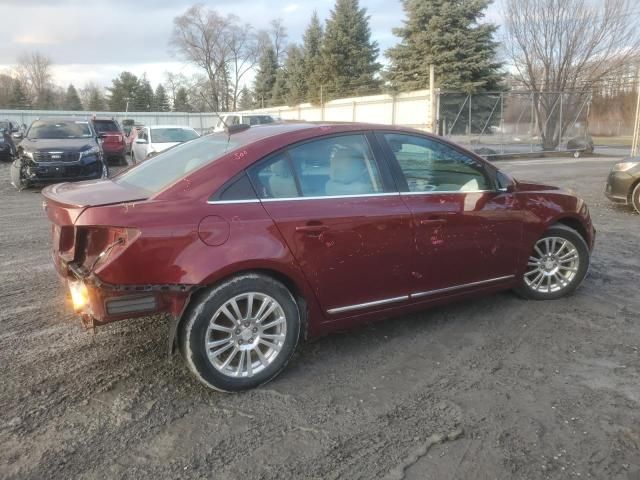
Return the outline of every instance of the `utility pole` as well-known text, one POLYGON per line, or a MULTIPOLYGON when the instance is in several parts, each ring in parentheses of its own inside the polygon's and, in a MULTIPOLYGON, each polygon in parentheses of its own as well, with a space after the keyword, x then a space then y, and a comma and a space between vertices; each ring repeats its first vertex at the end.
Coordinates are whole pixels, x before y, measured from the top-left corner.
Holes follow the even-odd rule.
POLYGON ((640 70, 639 68, 636 88, 637 90, 637 103, 636 107, 635 122, 633 136, 631 152, 631 156, 634 157, 638 155, 639 140, 640 134, 640 70))
POLYGON ((437 134, 437 129, 436 106, 436 102, 435 79, 435 67, 432 63, 429 70, 430 86, 430 111, 431 133, 437 134))

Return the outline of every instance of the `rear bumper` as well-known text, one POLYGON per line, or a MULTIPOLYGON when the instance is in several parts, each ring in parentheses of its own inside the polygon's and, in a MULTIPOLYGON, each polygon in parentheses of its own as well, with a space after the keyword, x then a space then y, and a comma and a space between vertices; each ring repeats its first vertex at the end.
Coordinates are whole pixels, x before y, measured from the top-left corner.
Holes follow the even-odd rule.
POLYGON ((177 317, 183 310, 195 287, 183 285, 146 285, 142 286, 130 285, 111 285, 103 282, 93 274, 88 274, 81 269, 65 262, 57 261, 56 266, 59 274, 69 292, 75 288, 81 287, 86 296, 79 303, 72 293, 72 307, 76 313, 80 315, 86 326, 99 326, 122 320, 157 314, 168 313, 177 317))
POLYGON ((115 145, 111 145, 103 144, 102 147, 104 154, 104 155, 109 156, 124 155, 126 150, 126 146, 123 144, 115 145))

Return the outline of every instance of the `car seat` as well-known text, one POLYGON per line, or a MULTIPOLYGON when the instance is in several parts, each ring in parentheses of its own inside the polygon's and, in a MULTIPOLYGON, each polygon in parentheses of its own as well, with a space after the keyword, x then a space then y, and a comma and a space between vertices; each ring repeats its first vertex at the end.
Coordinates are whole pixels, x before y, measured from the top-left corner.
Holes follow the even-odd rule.
POLYGON ((327 196, 346 195, 352 195, 374 193, 374 189, 367 167, 364 154, 354 149, 348 148, 338 148, 333 153, 330 162, 330 176, 325 187, 325 192, 327 196))

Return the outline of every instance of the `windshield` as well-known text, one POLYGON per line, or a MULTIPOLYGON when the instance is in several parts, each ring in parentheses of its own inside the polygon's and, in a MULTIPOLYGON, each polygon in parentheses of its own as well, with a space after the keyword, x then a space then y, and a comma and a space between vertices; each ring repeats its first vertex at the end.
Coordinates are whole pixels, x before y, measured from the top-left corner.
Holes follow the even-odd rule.
POLYGON ((94 127, 98 133, 115 132, 119 133, 119 128, 116 122, 112 121, 94 121, 94 127))
POLYGON ((93 137, 88 121, 71 121, 49 120, 38 120, 33 122, 27 134, 28 139, 62 139, 85 138, 93 137))
POLYGON ((240 146, 242 142, 235 142, 226 135, 222 134, 214 134, 174 147, 124 172, 113 179, 116 183, 135 187, 146 191, 153 195, 174 183, 199 167, 213 162, 220 158, 226 153, 240 146))
POLYGON ((179 143, 184 142, 198 138, 198 134, 193 129, 178 128, 152 128, 150 131, 151 143, 179 143))

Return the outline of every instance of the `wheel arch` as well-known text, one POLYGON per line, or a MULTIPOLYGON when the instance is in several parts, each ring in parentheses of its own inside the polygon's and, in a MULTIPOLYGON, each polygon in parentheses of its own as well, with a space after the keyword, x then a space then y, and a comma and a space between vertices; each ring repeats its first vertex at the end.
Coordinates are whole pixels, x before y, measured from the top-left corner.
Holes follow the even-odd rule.
POLYGON ((549 225, 549 229, 550 228, 556 225, 563 225, 570 228, 574 230, 582 237, 585 242, 589 245, 590 240, 585 226, 581 220, 577 218, 568 216, 566 217, 562 217, 557 219, 549 225))
POLYGON ((175 317, 170 326, 170 338, 169 351, 170 355, 176 351, 179 335, 182 325, 202 297, 206 295, 208 291, 236 277, 252 274, 270 277, 282 284, 290 291, 297 303, 300 317, 301 328, 300 335, 302 339, 307 339, 309 334, 309 302, 302 287, 290 276, 278 270, 266 267, 260 268, 251 268, 239 270, 220 277, 214 281, 204 284, 190 295, 186 302, 181 314, 175 317))
POLYGON ((627 197, 629 205, 633 205, 633 195, 634 191, 640 184, 640 177, 638 177, 631 185, 629 189, 627 197))

